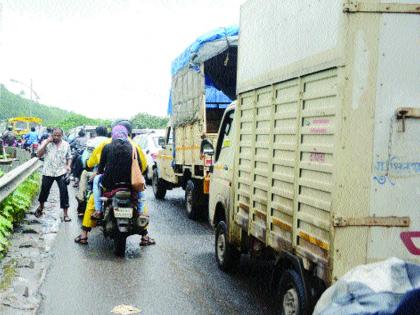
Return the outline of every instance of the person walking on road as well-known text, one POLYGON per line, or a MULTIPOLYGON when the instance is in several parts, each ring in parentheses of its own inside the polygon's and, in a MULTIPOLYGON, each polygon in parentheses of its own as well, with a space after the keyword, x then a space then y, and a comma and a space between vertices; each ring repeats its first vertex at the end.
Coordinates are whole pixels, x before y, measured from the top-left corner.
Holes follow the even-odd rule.
POLYGON ((42 173, 42 178, 41 191, 38 199, 40 204, 35 213, 35 217, 39 217, 43 214, 44 208, 44 203, 48 198, 52 184, 55 180, 58 185, 60 193, 60 206, 63 210, 64 213, 63 222, 70 222, 71 220, 68 215, 69 202, 69 198, 67 186, 67 176, 71 170, 71 154, 70 145, 62 139, 63 135, 63 131, 59 128, 55 128, 51 136, 46 140, 42 144, 38 151, 38 157, 40 158, 45 155, 42 173))

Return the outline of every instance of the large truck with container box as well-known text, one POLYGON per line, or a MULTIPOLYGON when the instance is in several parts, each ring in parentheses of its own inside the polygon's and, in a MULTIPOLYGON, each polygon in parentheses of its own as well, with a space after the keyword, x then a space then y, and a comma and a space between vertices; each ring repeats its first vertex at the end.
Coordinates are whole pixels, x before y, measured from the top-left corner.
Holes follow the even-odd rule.
MULTIPOLYGON (((420 264, 420 213, 419 209, 420 157, 420 32, 419 1, 409 5, 402 1, 392 4, 376 1, 248 0, 241 8, 236 105, 229 106, 223 118, 214 150, 214 163, 210 180, 209 219, 216 230, 215 243, 216 260, 221 270, 228 270, 238 264, 241 252, 274 259, 273 288, 282 314, 309 314, 323 290, 355 266, 394 257, 420 264)), ((205 151, 209 152, 214 148, 206 143, 205 151)))
POLYGON ((167 190, 177 187, 182 187, 185 191, 185 197, 186 211, 189 218, 195 219, 203 214, 208 215, 208 170, 212 163, 212 158, 203 154, 202 147, 203 141, 211 142, 216 138, 222 116, 227 106, 235 98, 236 88, 236 75, 238 27, 229 27, 217 29, 200 37, 183 52, 172 64, 172 82, 168 112, 170 116, 170 121, 166 131, 166 135, 160 142, 164 149, 159 153, 153 169, 152 185, 155 197, 163 200, 167 190))

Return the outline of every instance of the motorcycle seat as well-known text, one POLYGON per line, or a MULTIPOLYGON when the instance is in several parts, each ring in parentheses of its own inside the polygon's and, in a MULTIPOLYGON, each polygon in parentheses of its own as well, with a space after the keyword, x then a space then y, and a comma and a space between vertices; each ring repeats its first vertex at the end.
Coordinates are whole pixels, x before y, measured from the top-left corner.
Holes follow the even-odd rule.
POLYGON ((117 188, 110 191, 107 191, 103 193, 103 196, 107 198, 111 198, 115 196, 115 197, 123 199, 127 199, 133 196, 133 194, 129 189, 125 188, 117 188))

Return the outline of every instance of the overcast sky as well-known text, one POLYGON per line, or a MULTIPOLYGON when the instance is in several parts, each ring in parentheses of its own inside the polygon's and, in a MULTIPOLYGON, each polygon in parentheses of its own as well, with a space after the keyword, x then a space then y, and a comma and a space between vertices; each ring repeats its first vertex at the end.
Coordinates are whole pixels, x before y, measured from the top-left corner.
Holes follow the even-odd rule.
POLYGON ((27 85, 33 80, 33 88, 40 97, 40 102, 70 110, 92 117, 103 118, 130 117, 139 112, 146 112, 156 115, 166 115, 171 76, 170 67, 172 60, 200 35, 218 27, 239 24, 239 7, 245 0, 32 0, 0 0, 2 5, 0 39, 0 81, 13 91, 18 92, 25 88, 20 84, 10 82, 11 78, 27 85))

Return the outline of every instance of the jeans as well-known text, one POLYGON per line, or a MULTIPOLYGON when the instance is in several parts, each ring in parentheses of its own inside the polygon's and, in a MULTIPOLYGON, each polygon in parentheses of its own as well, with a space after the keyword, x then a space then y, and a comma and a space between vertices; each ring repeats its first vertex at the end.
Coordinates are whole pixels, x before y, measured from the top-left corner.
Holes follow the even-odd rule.
MULTIPOLYGON (((101 199, 101 189, 100 184, 102 175, 96 175, 93 182, 93 192, 95 208, 96 211, 103 212, 101 199)), ((138 214, 140 214, 144 213, 145 205, 145 193, 143 190, 142 192, 138 192, 138 197, 137 210, 138 214)))
POLYGON ((57 181, 58 186, 60 194, 60 208, 65 209, 69 208, 69 198, 67 186, 64 180, 65 174, 62 175, 57 177, 46 176, 42 176, 42 178, 41 191, 38 199, 40 203, 44 203, 48 198, 50 191, 52 185, 54 181, 57 181))
POLYGON ((95 210, 101 212, 103 211, 102 206, 101 197, 101 193, 100 182, 102 175, 96 175, 93 182, 93 192, 94 198, 95 210))

